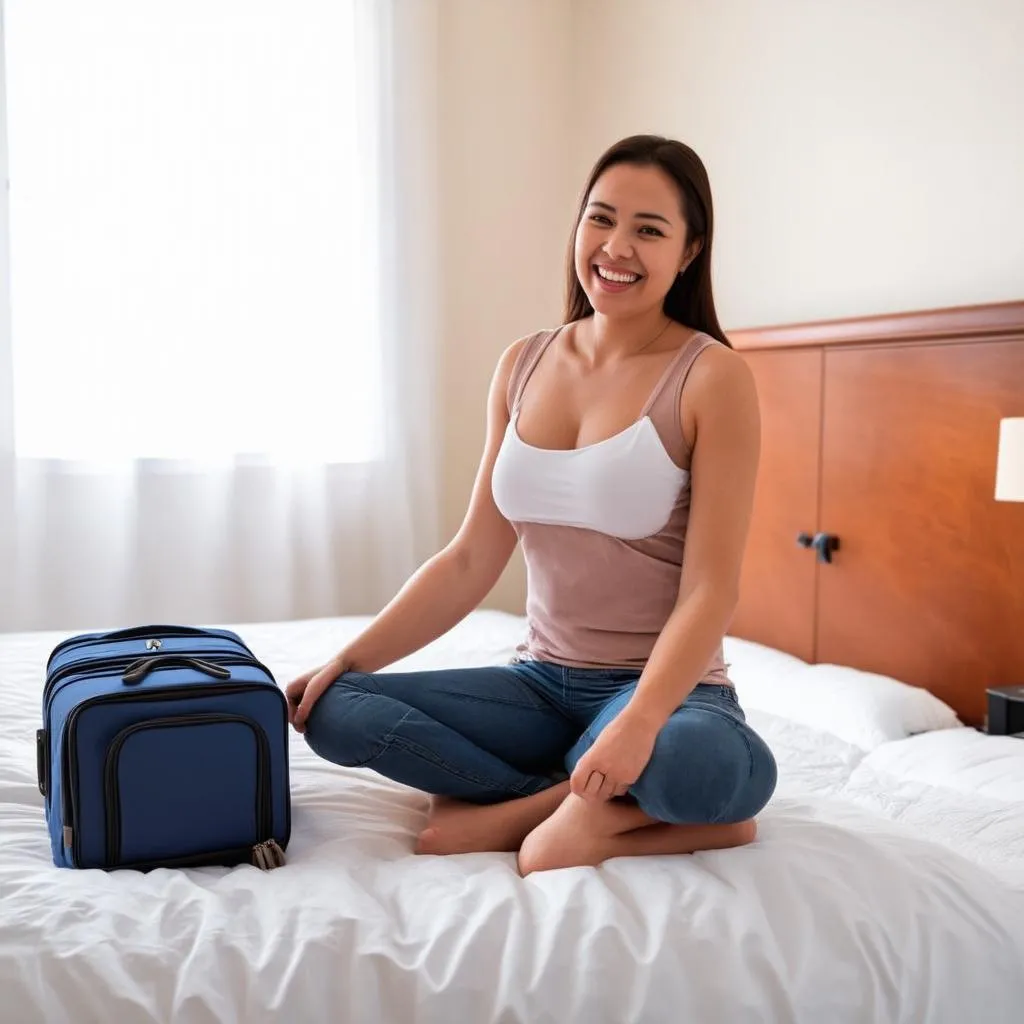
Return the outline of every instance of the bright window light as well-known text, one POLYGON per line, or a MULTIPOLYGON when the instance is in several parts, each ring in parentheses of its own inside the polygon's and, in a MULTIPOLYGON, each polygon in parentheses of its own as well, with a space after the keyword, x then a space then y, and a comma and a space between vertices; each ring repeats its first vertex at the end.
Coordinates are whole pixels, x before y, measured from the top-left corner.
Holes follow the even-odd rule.
POLYGON ((353 8, 343 0, 179 0, 155 3, 122 0, 9 0, 4 4, 16 450, 18 456, 91 460, 146 458, 222 459, 246 454, 289 462, 364 462, 380 455, 382 382, 377 310, 376 199, 372 155, 361 141, 353 8))

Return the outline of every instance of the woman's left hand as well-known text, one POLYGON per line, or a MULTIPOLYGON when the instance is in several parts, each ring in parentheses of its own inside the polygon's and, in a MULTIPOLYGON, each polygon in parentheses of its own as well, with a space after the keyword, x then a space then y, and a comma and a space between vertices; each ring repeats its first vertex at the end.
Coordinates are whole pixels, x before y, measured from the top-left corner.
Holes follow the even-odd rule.
POLYGON ((570 792, 588 800, 606 800, 625 794, 630 786, 638 779, 651 758, 659 729, 632 719, 624 712, 610 722, 602 731, 591 747, 578 762, 570 778, 570 792))

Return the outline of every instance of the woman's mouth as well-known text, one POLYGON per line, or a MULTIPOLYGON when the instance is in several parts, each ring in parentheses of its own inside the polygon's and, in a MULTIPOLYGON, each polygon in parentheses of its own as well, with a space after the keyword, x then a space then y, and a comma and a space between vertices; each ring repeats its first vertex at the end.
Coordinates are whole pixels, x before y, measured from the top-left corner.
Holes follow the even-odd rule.
POLYGON ((641 275, 628 271, 618 271, 596 264, 593 267, 596 278, 602 290, 609 292, 622 292, 641 280, 641 275))

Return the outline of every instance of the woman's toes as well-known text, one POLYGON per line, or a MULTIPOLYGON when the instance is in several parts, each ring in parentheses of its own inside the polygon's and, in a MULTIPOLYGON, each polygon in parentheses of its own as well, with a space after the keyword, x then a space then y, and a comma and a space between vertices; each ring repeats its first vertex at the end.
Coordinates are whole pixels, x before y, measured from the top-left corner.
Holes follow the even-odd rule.
POLYGON ((609 837, 593 830, 587 817, 588 809, 582 798, 569 796, 555 812, 528 834, 521 845, 517 861, 520 873, 524 876, 535 871, 541 871, 573 866, 596 865, 604 859, 609 837))
POLYGON ((439 852, 437 848, 438 844, 439 832, 437 829, 428 827, 419 833, 415 846, 415 852, 418 854, 431 854, 439 852))
POLYGON ((550 870, 565 865, 557 863, 557 851, 543 833, 541 826, 526 837, 517 855, 517 864, 520 875, 524 877, 536 871, 550 870))

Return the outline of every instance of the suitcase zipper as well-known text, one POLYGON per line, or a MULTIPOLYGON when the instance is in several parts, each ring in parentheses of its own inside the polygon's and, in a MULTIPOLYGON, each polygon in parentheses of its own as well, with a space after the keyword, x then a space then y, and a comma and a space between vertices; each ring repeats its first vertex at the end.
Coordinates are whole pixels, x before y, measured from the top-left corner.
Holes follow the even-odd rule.
MULTIPOLYGON (((49 678, 44 686, 43 699, 44 706, 48 710, 60 682, 70 675, 79 675, 83 678, 124 670, 147 655, 135 655, 122 655, 95 660, 85 659, 64 665, 49 678)), ((235 652, 226 652, 209 651, 197 652, 181 651, 173 654, 214 661, 219 664, 253 665, 260 668, 273 678, 268 668, 253 656, 235 652)))
POLYGON ((263 728, 251 718, 228 713, 209 713, 190 716, 172 716, 137 722, 120 731, 110 743, 106 755, 104 773, 104 791, 106 807, 106 865, 108 869, 117 867, 120 859, 121 833, 121 818, 118 780, 117 776, 121 749, 129 737, 137 732, 150 728, 164 728, 223 723, 245 724, 253 731, 257 745, 257 843, 253 846, 254 851, 272 841, 272 814, 269 741, 263 728))
POLYGON ((165 625, 147 625, 97 635, 84 640, 77 637, 69 637, 55 646, 51 652, 46 665, 47 670, 59 653, 68 647, 74 645, 85 647, 126 640, 154 637, 160 639, 183 636, 222 639, 240 646, 252 654, 247 645, 238 637, 225 635, 219 631, 193 627, 165 625))
MULTIPOLYGON (((43 721, 45 730, 49 730, 50 708, 59 691, 68 685, 107 674, 120 674, 138 660, 138 657, 119 657, 94 662, 76 670, 74 665, 65 666, 57 672, 52 680, 48 681, 44 690, 44 706, 43 721), (54 685, 64 680, 69 674, 75 674, 77 678, 60 686, 54 685)), ((214 654, 215 664, 226 666, 249 666, 258 668, 266 674, 269 680, 275 679, 267 666, 255 659, 239 654, 214 654)), ((81 666, 80 661, 74 664, 81 666)))
MULTIPOLYGON (((80 713, 87 708, 96 704, 122 700, 143 701, 199 698, 213 695, 222 696, 254 691, 259 692, 270 689, 284 701, 284 694, 276 687, 251 683, 247 684, 213 684, 203 687, 201 692, 194 691, 182 693, 180 687, 163 688, 146 691, 129 690, 127 694, 121 692, 96 696, 88 699, 73 709, 68 717, 63 734, 63 755, 61 768, 63 841, 66 848, 70 848, 73 862, 77 867, 80 849, 75 802, 78 786, 76 721, 80 713)), ((290 835, 290 804, 286 802, 285 836, 290 835)))
POLYGON ((271 838, 252 847, 250 863, 262 870, 267 871, 285 865, 285 853, 275 839, 271 838))
MULTIPOLYGON (((119 870, 130 870, 147 871, 157 868, 169 868, 176 869, 209 866, 231 866, 254 863, 256 847, 246 846, 177 857, 151 862, 130 862, 119 865, 119 870)), ((272 844, 280 850, 275 841, 271 840, 272 844)))

